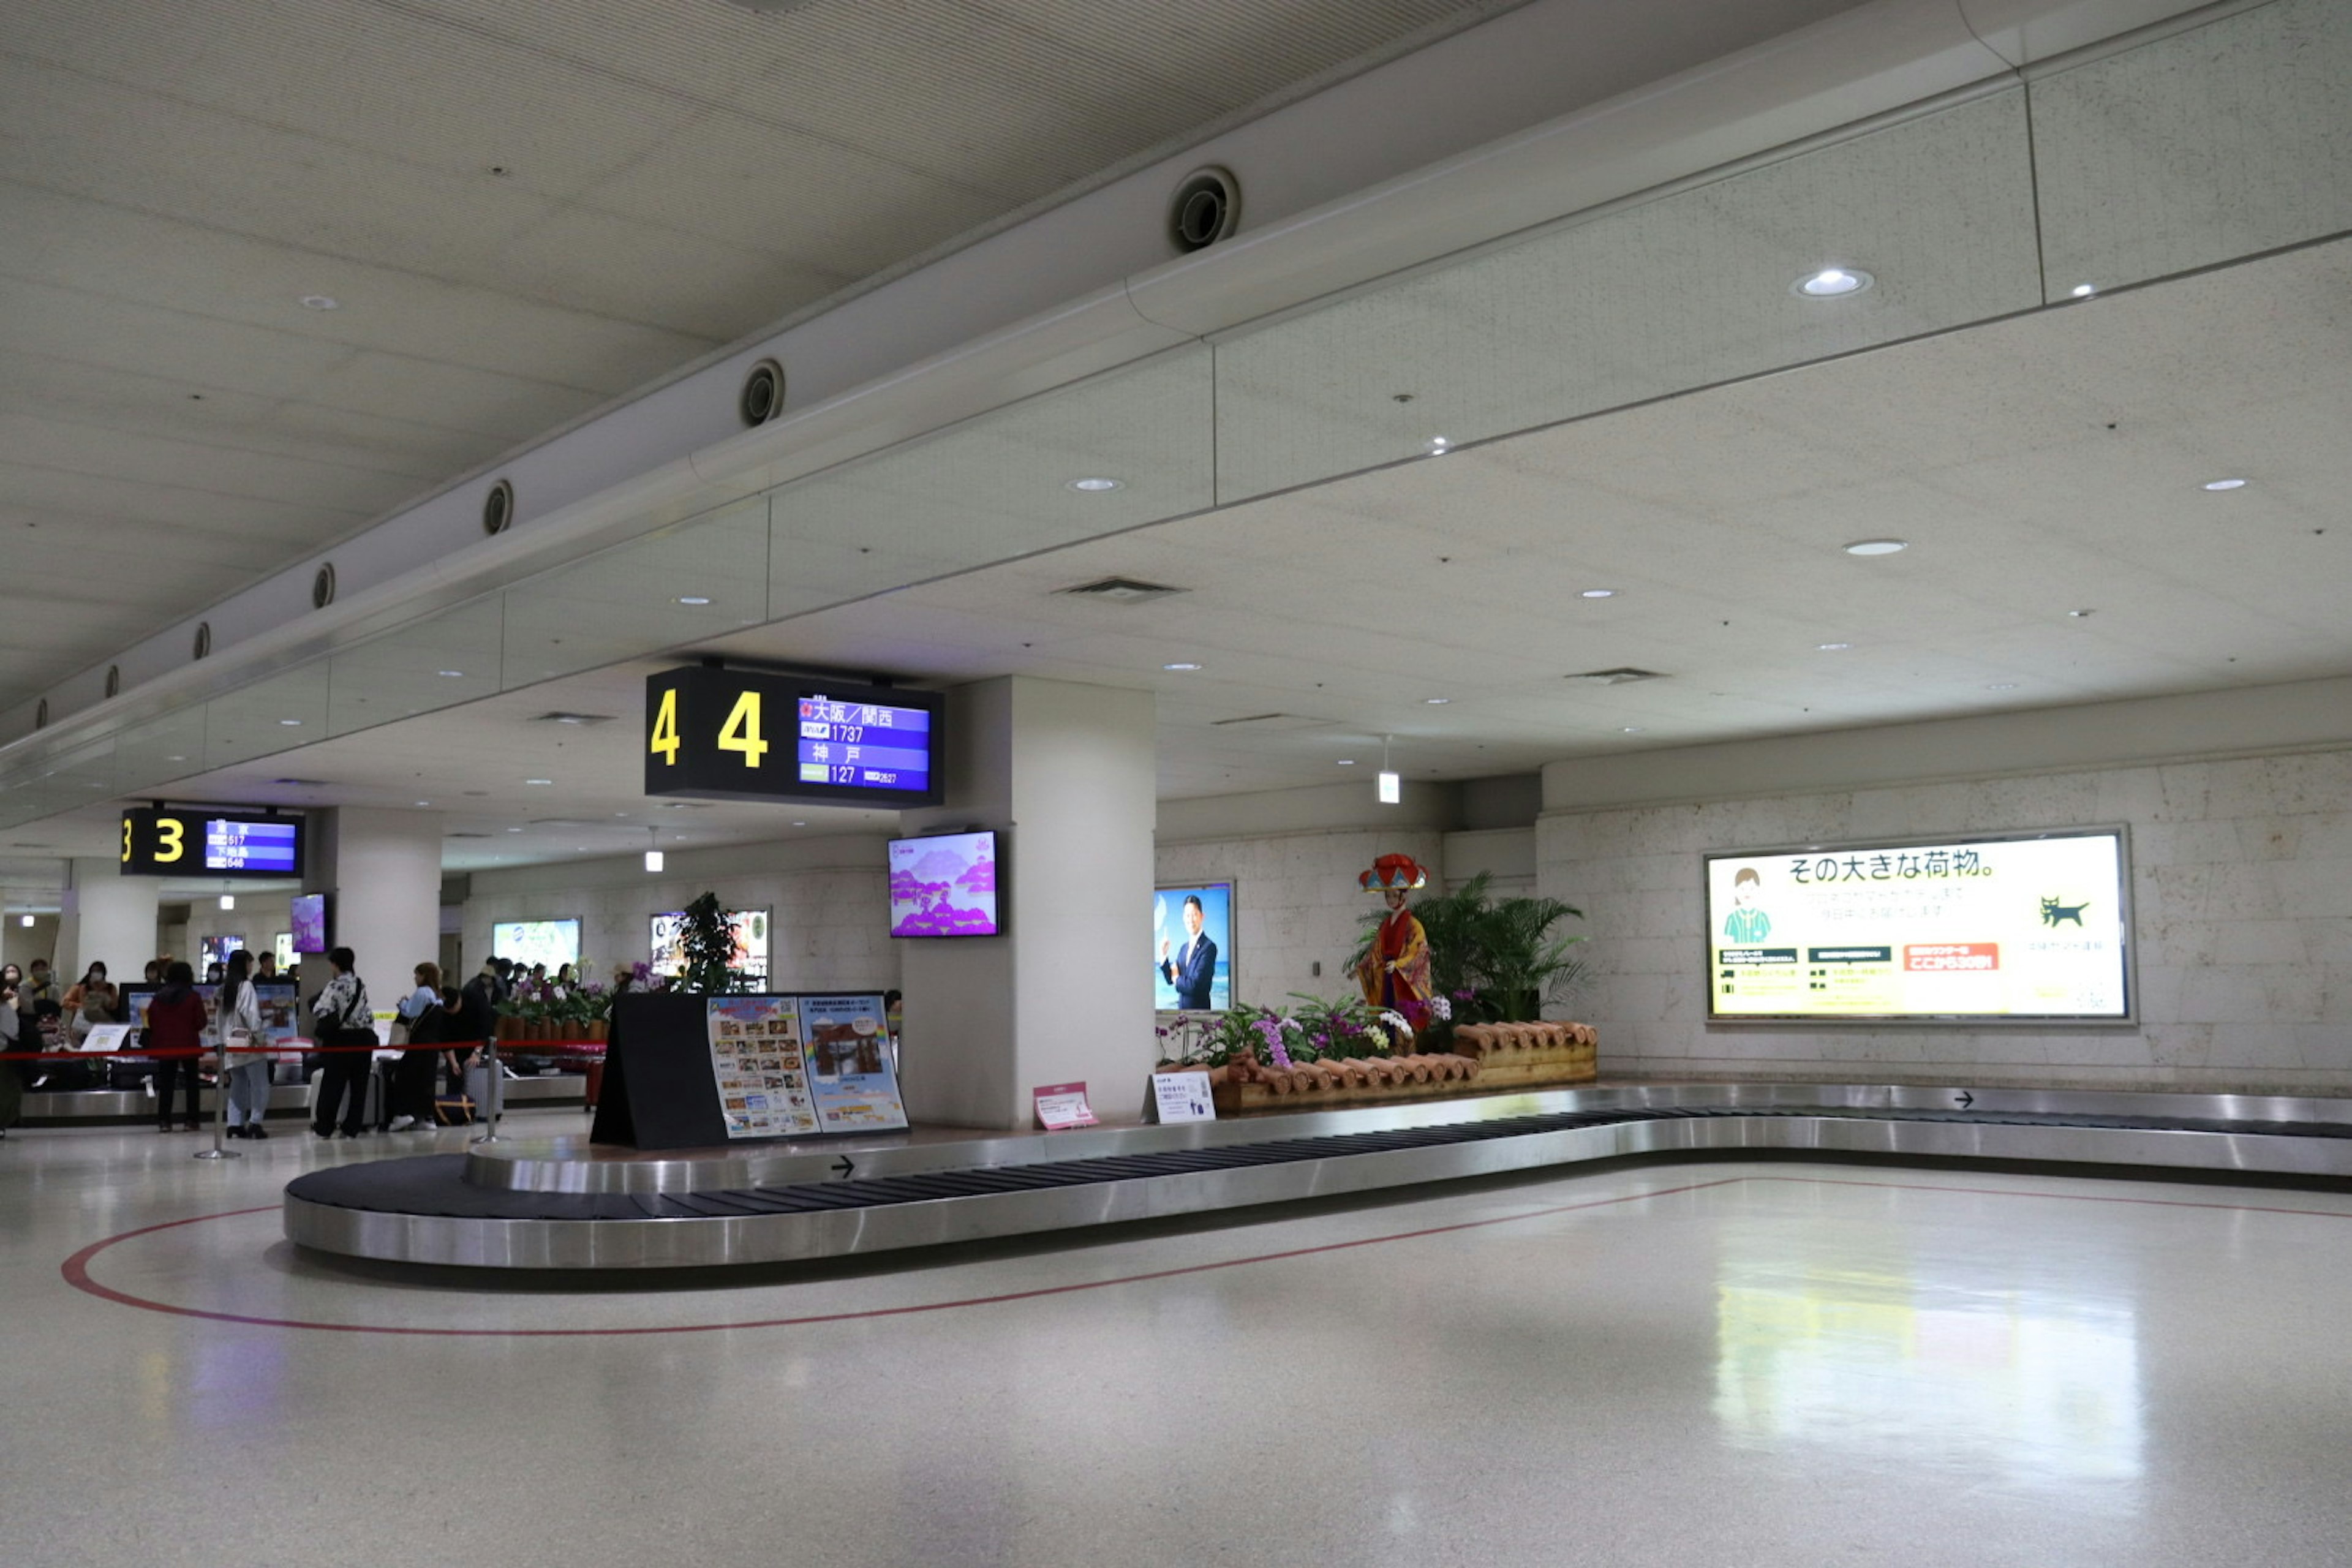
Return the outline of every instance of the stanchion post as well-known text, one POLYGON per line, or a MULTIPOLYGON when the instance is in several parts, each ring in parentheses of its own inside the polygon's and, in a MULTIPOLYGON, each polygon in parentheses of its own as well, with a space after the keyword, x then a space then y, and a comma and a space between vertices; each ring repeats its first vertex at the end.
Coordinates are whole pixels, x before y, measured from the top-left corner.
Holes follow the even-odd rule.
POLYGON ((479 1144, 503 1141, 498 1131, 499 1110, 502 1100, 501 1070, 497 1050, 497 1040, 494 1037, 483 1042, 487 1061, 488 1105, 485 1109, 488 1130, 482 1137, 473 1140, 473 1143, 479 1144))
POLYGON ((228 1049, 224 1046, 220 1047, 215 1084, 215 1110, 213 1147, 196 1152, 193 1157, 201 1160, 224 1160, 242 1157, 241 1152, 226 1150, 225 1146, 226 1121, 229 1092, 230 1062, 228 1049))

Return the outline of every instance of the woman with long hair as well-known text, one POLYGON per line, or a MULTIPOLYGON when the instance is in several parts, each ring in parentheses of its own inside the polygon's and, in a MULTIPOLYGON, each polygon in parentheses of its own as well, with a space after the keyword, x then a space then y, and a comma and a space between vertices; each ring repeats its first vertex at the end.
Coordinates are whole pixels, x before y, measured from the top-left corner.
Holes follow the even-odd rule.
POLYGON ((245 1048, 266 1044, 257 992, 250 977, 254 955, 245 949, 235 950, 227 960, 215 1009, 223 1067, 222 1076, 228 1097, 227 1137, 266 1140, 265 1120, 270 1098, 271 1061, 268 1054, 241 1054, 245 1048))

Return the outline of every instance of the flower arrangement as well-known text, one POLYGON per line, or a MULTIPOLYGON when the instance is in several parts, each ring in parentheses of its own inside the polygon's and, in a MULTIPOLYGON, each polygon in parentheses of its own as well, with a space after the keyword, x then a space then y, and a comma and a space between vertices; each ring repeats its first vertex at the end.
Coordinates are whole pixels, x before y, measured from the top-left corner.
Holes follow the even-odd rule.
POLYGON ((1156 1030, 1160 1067, 1225 1067, 1243 1060, 1284 1070, 1312 1062, 1387 1057, 1412 1039, 1412 1028, 1393 1015, 1384 1023, 1359 998, 1329 1000, 1297 994, 1297 1005, 1287 1014, 1262 1006, 1237 1006, 1224 1013, 1182 1014, 1156 1030))

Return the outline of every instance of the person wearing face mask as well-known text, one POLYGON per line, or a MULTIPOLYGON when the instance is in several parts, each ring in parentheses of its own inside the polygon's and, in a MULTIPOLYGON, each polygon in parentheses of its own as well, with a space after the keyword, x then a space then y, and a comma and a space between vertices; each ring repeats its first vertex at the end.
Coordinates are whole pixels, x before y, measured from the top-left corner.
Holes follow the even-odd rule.
POLYGON ((95 1026, 118 1021, 119 991, 110 983, 107 967, 102 962, 90 963, 82 979, 66 992, 63 1005, 73 1040, 78 1044, 95 1026))
POLYGON ((270 1097, 271 1059, 265 1054, 240 1054, 243 1048, 265 1044, 257 994, 248 975, 253 955, 242 948, 230 954, 215 1010, 222 1051, 222 1078, 228 1098, 227 1137, 259 1140, 268 1136, 264 1125, 270 1097))

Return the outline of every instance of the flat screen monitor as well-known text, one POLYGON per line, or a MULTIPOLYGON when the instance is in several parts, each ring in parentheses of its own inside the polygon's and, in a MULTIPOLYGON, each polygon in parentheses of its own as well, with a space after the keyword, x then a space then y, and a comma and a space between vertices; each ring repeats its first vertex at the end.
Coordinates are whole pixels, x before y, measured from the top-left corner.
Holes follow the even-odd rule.
POLYGON ((324 953, 330 950, 327 898, 322 892, 298 896, 290 900, 289 922, 292 926, 290 950, 293 953, 314 954, 324 953))
POLYGON ((889 844, 891 935, 898 938, 991 937, 1001 933, 996 833, 990 831, 896 840, 889 844))
MULTIPOLYGON (((763 988, 769 973, 771 913, 765 908, 725 912, 734 938, 730 967, 753 978, 763 988)), ((683 911, 668 911, 650 917, 650 963, 655 974, 666 978, 676 977, 687 964, 683 938, 685 917, 683 911)))
POLYGON ((1704 856, 1709 1015, 1712 1021, 1768 1020, 1904 1022, 2129 1022, 2133 1016, 2129 963, 2129 879, 2125 833, 2113 828, 1717 853, 1704 856))
POLYGON ((581 956, 581 921, 573 918, 539 921, 498 922, 493 926, 493 955, 513 961, 527 970, 536 964, 543 964, 551 976, 566 964, 577 964, 581 956))

